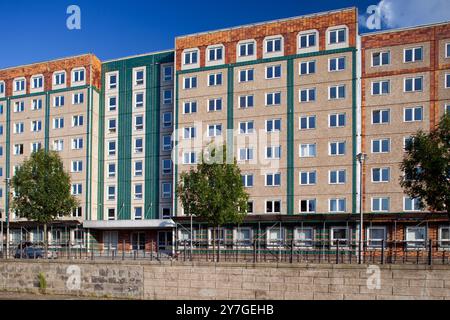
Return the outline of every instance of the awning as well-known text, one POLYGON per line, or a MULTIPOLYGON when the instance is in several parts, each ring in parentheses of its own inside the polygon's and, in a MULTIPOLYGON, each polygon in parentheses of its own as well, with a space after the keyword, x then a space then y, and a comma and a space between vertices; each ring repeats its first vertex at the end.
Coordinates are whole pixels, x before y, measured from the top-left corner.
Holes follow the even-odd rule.
POLYGON ((106 230, 129 229, 152 229, 171 228, 175 228, 175 224, 173 220, 169 219, 153 219, 149 220, 110 220, 112 221, 102 220, 96 221, 92 220, 83 222, 83 227, 87 229, 102 229, 106 230))

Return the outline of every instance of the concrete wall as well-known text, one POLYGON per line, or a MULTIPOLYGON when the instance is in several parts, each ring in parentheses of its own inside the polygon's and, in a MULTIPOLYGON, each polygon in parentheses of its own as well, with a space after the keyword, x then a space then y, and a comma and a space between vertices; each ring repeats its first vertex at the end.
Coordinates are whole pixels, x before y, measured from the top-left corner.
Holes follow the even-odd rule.
POLYGON ((38 275, 41 271, 46 275, 47 285, 47 293, 58 294, 69 294, 89 296, 146 299, 263 299, 285 299, 289 300, 306 299, 335 299, 339 300, 358 299, 450 299, 450 266, 417 266, 413 265, 381 266, 381 281, 379 289, 368 289, 367 282, 372 273, 368 273, 367 266, 351 265, 304 265, 274 264, 241 264, 223 263, 215 265, 204 263, 173 263, 127 262, 117 261, 113 263, 84 261, 74 261, 60 262, 54 261, 36 262, 32 261, 12 262, 0 260, 0 290, 9 291, 38 291, 39 286, 38 275), (69 291, 67 283, 69 279, 68 266, 78 266, 81 273, 81 288, 69 291))

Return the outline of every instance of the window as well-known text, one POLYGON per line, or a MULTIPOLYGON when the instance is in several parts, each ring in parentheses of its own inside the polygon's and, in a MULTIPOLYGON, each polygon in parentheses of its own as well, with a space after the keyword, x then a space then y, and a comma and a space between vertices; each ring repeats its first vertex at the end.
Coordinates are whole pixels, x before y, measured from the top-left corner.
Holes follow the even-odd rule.
POLYGON ((197 111, 197 102, 195 101, 191 101, 187 102, 184 102, 184 105, 183 110, 184 114, 189 114, 196 113, 197 111))
POLYGON ((316 129, 316 116, 314 115, 312 116, 300 116, 300 125, 299 123, 300 130, 316 129))
POLYGON ((247 213, 250 214, 254 213, 254 208, 253 201, 249 201, 248 203, 247 201, 247 213))
POLYGON ((16 102, 15 103, 14 108, 14 112, 17 113, 24 112, 24 101, 18 101, 16 102))
POLYGON ((250 228, 246 228, 238 227, 238 228, 234 230, 234 239, 238 246, 251 246, 253 242, 253 238, 252 229, 250 228))
POLYGON ((299 71, 300 75, 305 75, 314 74, 316 71, 316 61, 304 61, 306 62, 301 62, 299 65, 299 71))
POLYGON ((16 134, 20 134, 24 132, 24 123, 22 122, 18 122, 20 123, 15 123, 14 128, 14 133, 16 134))
POLYGON ((279 105, 281 104, 281 92, 274 92, 272 93, 266 93, 266 106, 270 106, 279 105))
POLYGON ((372 168, 372 182, 376 183, 383 182, 389 182, 390 178, 390 168, 386 168, 388 167, 384 168, 372 168))
POLYGON ((254 121, 248 121, 244 122, 240 122, 239 125, 240 130, 240 134, 250 134, 254 133, 254 121))
POLYGON ((254 42, 247 42, 239 44, 239 57, 246 57, 254 55, 255 51, 255 46, 254 42))
POLYGON ((334 213, 341 212, 345 212, 346 210, 346 200, 345 198, 341 198, 337 199, 335 198, 329 200, 329 212, 334 213))
POLYGON ((346 86, 344 85, 336 85, 338 86, 333 86, 329 87, 329 98, 330 100, 339 99, 344 99, 346 95, 346 86))
POLYGON ((139 200, 141 200, 143 197, 142 191, 143 192, 142 184, 135 184, 134 187, 134 199, 139 200))
POLYGON ((42 99, 33 99, 32 102, 31 106, 31 110, 41 110, 42 108, 42 99))
POLYGON ((54 107, 60 107, 64 106, 65 102, 65 97, 63 96, 56 96, 54 97, 54 101, 53 103, 54 107))
POLYGON ((134 152, 137 153, 142 153, 143 151, 143 138, 135 138, 134 141, 134 152))
POLYGON ((168 105, 168 104, 172 104, 173 100, 173 93, 171 89, 167 90, 163 90, 163 104, 168 105))
POLYGON ((277 145, 279 146, 270 146, 266 147, 266 159, 272 159, 270 160, 276 159, 280 159, 281 157, 281 146, 277 145))
POLYGON ((222 73, 216 73, 214 74, 210 74, 208 77, 208 86, 217 86, 222 85, 223 80, 222 75, 222 73))
POLYGON ((136 115, 134 119, 135 129, 136 131, 140 131, 143 130, 144 126, 144 117, 141 115, 136 115))
POLYGON ((61 139, 57 139, 59 140, 54 140, 53 143, 53 150, 58 152, 63 151, 64 147, 64 141, 61 139))
POLYGON ((241 175, 242 182, 244 187, 248 188, 253 187, 254 179, 254 178, 253 174, 243 174, 245 175, 241 175))
POLYGON ((342 29, 338 29, 329 31, 329 44, 337 44, 346 42, 346 29, 344 28, 340 28, 342 29))
POLYGON ((64 118, 62 117, 60 118, 54 118, 53 125, 53 129, 60 129, 64 128, 64 118))
POLYGON ((142 207, 134 207, 134 220, 142 220, 143 216, 142 213, 142 207))
POLYGON ((446 104, 444 107, 444 113, 446 114, 450 114, 450 104, 446 104))
POLYGON ((390 199, 387 197, 375 197, 373 198, 372 199, 372 212, 387 212, 389 211, 390 199))
POLYGON ((139 160, 140 161, 135 161, 134 164, 134 176, 138 177, 143 175, 143 162, 139 160))
POLYGON ((14 81, 14 91, 17 92, 24 91, 25 89, 25 79, 19 79, 14 81))
POLYGON ((299 146, 300 152, 300 156, 301 158, 306 157, 316 157, 316 145, 315 143, 313 144, 300 144, 300 148, 299 146))
POLYGON ((170 219, 171 217, 171 208, 162 208, 162 218, 165 219, 170 219))
POLYGON ((14 155, 23 155, 24 149, 24 148, 23 144, 15 144, 14 147, 14 155))
POLYGON ((369 227, 367 230, 367 234, 368 246, 372 248, 381 248, 384 244, 385 246, 386 238, 386 228, 384 227, 369 227))
POLYGON ((208 112, 219 111, 223 110, 222 109, 222 99, 220 98, 216 98, 214 99, 209 99, 208 102, 208 112))
POLYGON ((315 185, 316 183, 317 174, 316 171, 302 171, 299 173, 300 181, 300 185, 315 185))
POLYGON ((239 82, 246 82, 253 81, 254 79, 254 69, 247 69, 243 70, 240 70, 239 73, 239 82))
POLYGON ((446 74, 445 77, 445 88, 450 88, 450 73, 448 74, 446 74))
POLYGON ((273 200, 269 201, 266 201, 266 213, 281 213, 281 201, 279 200, 273 200))
POLYGON ((239 150, 239 160, 242 161, 248 161, 253 160, 253 148, 242 148, 240 149, 239 150))
POLYGON ((285 238, 285 231, 283 228, 279 227, 273 227, 267 229, 267 245, 268 247, 281 246, 283 245, 285 238))
POLYGON ((144 105, 144 94, 140 92, 135 94, 135 108, 142 108, 144 105))
POLYGON ((165 199, 171 198, 172 194, 172 184, 170 183, 162 183, 162 198, 165 199))
POLYGON ((390 110, 388 109, 384 109, 386 110, 373 110, 372 113, 372 124, 388 124, 390 121, 390 110))
POLYGON ((171 66, 164 66, 163 69, 163 73, 164 81, 172 81, 173 79, 173 67, 171 66))
POLYGON ((346 182, 346 170, 333 170, 329 171, 329 184, 345 184, 346 182))
POLYGON ((438 234, 439 243, 440 247, 443 247, 448 249, 450 246, 450 227, 440 227, 439 230, 439 236, 438 234))
POLYGON ((404 62, 407 63, 415 62, 424 60, 423 59, 423 49, 422 47, 419 47, 415 48, 409 48, 404 50, 404 62))
POLYGON ((421 211, 421 207, 420 200, 417 198, 404 197, 404 211, 421 211))
POLYGON ((162 173, 165 175, 171 174, 172 172, 172 161, 169 159, 163 159, 162 162, 162 173))
POLYGON ((197 156, 195 152, 185 152, 183 155, 183 164, 196 164, 197 162, 197 156))
POLYGON ((2 81, 0 83, 0 95, 4 95, 5 91, 5 83, 6 82, 2 81))
POLYGON ((0 125, 0 136, 3 135, 3 125, 0 125))
POLYGON ((171 151, 172 149, 172 143, 171 136, 169 135, 164 135, 162 138, 162 150, 165 151, 171 151))
POLYGON ((78 183, 76 184, 72 184, 72 195, 81 195, 82 193, 82 184, 78 183))
MULTIPOLYGON (((109 238, 107 239, 111 238, 111 240, 107 240, 105 239, 104 244, 105 242, 105 247, 109 249, 110 248, 117 248, 118 237, 118 233, 116 232, 107 232, 104 234, 104 238, 109 238)), ((115 213, 115 209, 113 208, 108 208, 108 220, 115 220, 116 218, 115 213)))
POLYGON ((115 177, 116 173, 116 164, 114 163, 109 163, 108 166, 108 177, 111 178, 115 177))
POLYGON ((269 120, 266 120, 266 132, 277 132, 281 131, 281 119, 273 119, 269 120))
POLYGON ((410 248, 424 248, 426 243, 426 228, 424 227, 407 227, 406 230, 406 235, 407 247, 410 248))
POLYGON ((117 74, 112 74, 108 76, 109 80, 109 89, 116 89, 117 87, 117 74))
POLYGON ((450 43, 446 43, 445 48, 445 56, 446 58, 450 58, 450 43))
POLYGON ((197 88, 197 77, 195 76, 191 77, 185 77, 184 80, 184 89, 190 89, 197 88))
POLYGON ((329 117, 329 127, 332 128, 338 128, 345 127, 346 123, 346 114, 344 113, 341 113, 337 114, 330 114, 329 117))
POLYGON ((416 77, 414 78, 405 78, 404 83, 404 91, 407 92, 415 92, 422 91, 423 87, 423 77, 416 77))
POLYGON ((217 47, 209 48, 208 51, 208 61, 218 61, 223 59, 223 47, 219 46, 221 47, 217 47))
POLYGON ((267 66, 266 69, 266 79, 271 79, 280 78, 281 76, 281 65, 278 65, 274 66, 267 66))
POLYGON ((316 33, 310 33, 306 34, 303 34, 299 36, 299 48, 302 49, 313 47, 315 47, 317 42, 316 39, 316 33))
POLYGON ((388 138, 384 138, 382 139, 378 139, 372 140, 372 153, 389 153, 390 151, 390 139, 388 138))
POLYGON ((336 58, 333 58, 329 59, 329 71, 332 72, 340 71, 345 70, 346 66, 346 58, 344 57, 340 57, 336 58))
POLYGON ((72 172, 81 172, 83 169, 83 165, 82 161, 76 160, 77 161, 72 161, 72 172))
POLYGON ((66 76, 65 72, 56 72, 54 76, 54 85, 64 85, 65 83, 65 76, 66 76))
POLYGON ((214 137, 221 136, 222 134, 222 125, 220 124, 215 124, 211 125, 208 125, 208 137, 214 137))
POLYGON ((41 76, 34 76, 36 77, 32 77, 31 82, 31 88, 34 89, 38 89, 43 88, 43 77, 41 76))
POLYGON ((115 118, 112 118, 108 120, 108 129, 110 133, 112 133, 116 132, 116 122, 117 122, 115 118))
POLYGON ((139 86, 144 85, 144 70, 142 69, 138 70, 135 70, 135 86, 139 86))
POLYGON ((390 81, 388 80, 384 80, 380 81, 372 82, 372 95, 386 95, 390 93, 390 81))
POLYGON ((73 79, 73 82, 81 82, 85 81, 85 73, 84 69, 80 69, 78 70, 74 70, 72 75, 73 79))
POLYGON ((116 154, 116 141, 114 140, 112 140, 108 142, 108 155, 111 156, 112 156, 116 154))
POLYGON ((314 238, 314 229, 312 228, 295 228, 294 231, 294 241, 296 246, 307 247, 312 247, 314 243, 313 244, 314 238))
POLYGON ((115 96, 113 96, 108 98, 108 110, 111 111, 116 111, 117 107, 117 97, 115 96))
POLYGON ((422 121, 423 119, 423 107, 414 107, 410 108, 405 108, 404 111, 404 121, 407 122, 422 121))
POLYGON ((38 132, 42 130, 42 121, 38 120, 35 120, 31 122, 31 131, 34 132, 38 132))
POLYGON ((376 52, 372 53, 372 67, 375 67, 389 65, 390 63, 390 51, 387 51, 383 52, 376 52))
POLYGON ((72 149, 75 150, 79 150, 83 148, 83 138, 75 138, 73 139, 72 140, 72 149))
POLYGON ((184 57, 183 61, 184 65, 196 64, 198 61, 198 50, 193 50, 185 52, 184 53, 184 57))
POLYGON ((280 52, 282 49, 282 38, 274 38, 272 39, 267 39, 265 42, 265 52, 267 53, 271 53, 280 52))
POLYGON ((72 117, 72 126, 75 127, 83 126, 83 122, 84 120, 83 115, 76 115, 72 117))
POLYGON ((35 142, 31 144, 31 152, 33 153, 37 152, 42 149, 42 144, 39 142, 35 142))
POLYGON ((172 125, 172 112, 166 112, 164 113, 163 114, 163 127, 166 128, 170 128, 172 125))
POLYGON ((330 156, 334 156, 345 155, 346 149, 346 143, 345 141, 343 142, 330 142, 329 145, 329 154, 330 156))
POLYGON ((78 207, 74 209, 73 209, 72 213, 72 217, 82 217, 82 207, 78 207))
POLYGON ((183 138, 186 139, 194 139, 196 136, 196 128, 194 127, 186 127, 185 126, 183 134, 184 132, 183 138))
POLYGON ((403 146, 405 151, 411 147, 414 141, 414 138, 410 136, 411 137, 404 137, 403 146))
POLYGON ((254 96, 252 95, 246 95, 244 96, 240 96, 239 99, 239 108, 250 108, 254 106, 254 96))
POLYGON ((315 213, 316 211, 316 199, 307 199, 303 200, 300 200, 299 207, 299 209, 300 213, 315 213))
POLYGON ((309 88, 307 89, 300 89, 299 94, 299 100, 301 103, 308 102, 312 102, 316 100, 316 88, 309 88))

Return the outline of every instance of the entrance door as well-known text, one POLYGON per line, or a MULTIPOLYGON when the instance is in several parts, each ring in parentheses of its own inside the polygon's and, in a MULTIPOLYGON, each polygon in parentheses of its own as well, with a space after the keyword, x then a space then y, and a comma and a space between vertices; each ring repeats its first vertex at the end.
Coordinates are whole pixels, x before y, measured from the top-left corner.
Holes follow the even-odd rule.
POLYGON ((104 250, 117 250, 118 246, 118 232, 116 231, 104 231, 103 236, 103 240, 104 250))
POLYGON ((135 232, 131 234, 131 240, 132 250, 145 250, 145 233, 143 232, 135 232))
POLYGON ((165 253, 171 253, 172 251, 172 244, 173 246, 172 237, 172 231, 158 231, 158 251, 165 253))

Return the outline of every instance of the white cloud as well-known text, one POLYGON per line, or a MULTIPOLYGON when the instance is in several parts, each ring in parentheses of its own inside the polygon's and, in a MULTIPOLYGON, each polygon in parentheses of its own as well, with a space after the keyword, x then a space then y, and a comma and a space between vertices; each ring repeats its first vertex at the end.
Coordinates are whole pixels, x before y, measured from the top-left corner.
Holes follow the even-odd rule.
MULTIPOLYGON (((389 28, 393 28, 406 27, 425 24, 447 21, 450 20, 450 0, 381 0, 378 5, 379 10, 383 26, 389 28)), ((368 15, 366 12, 360 19, 364 27, 368 15)))

